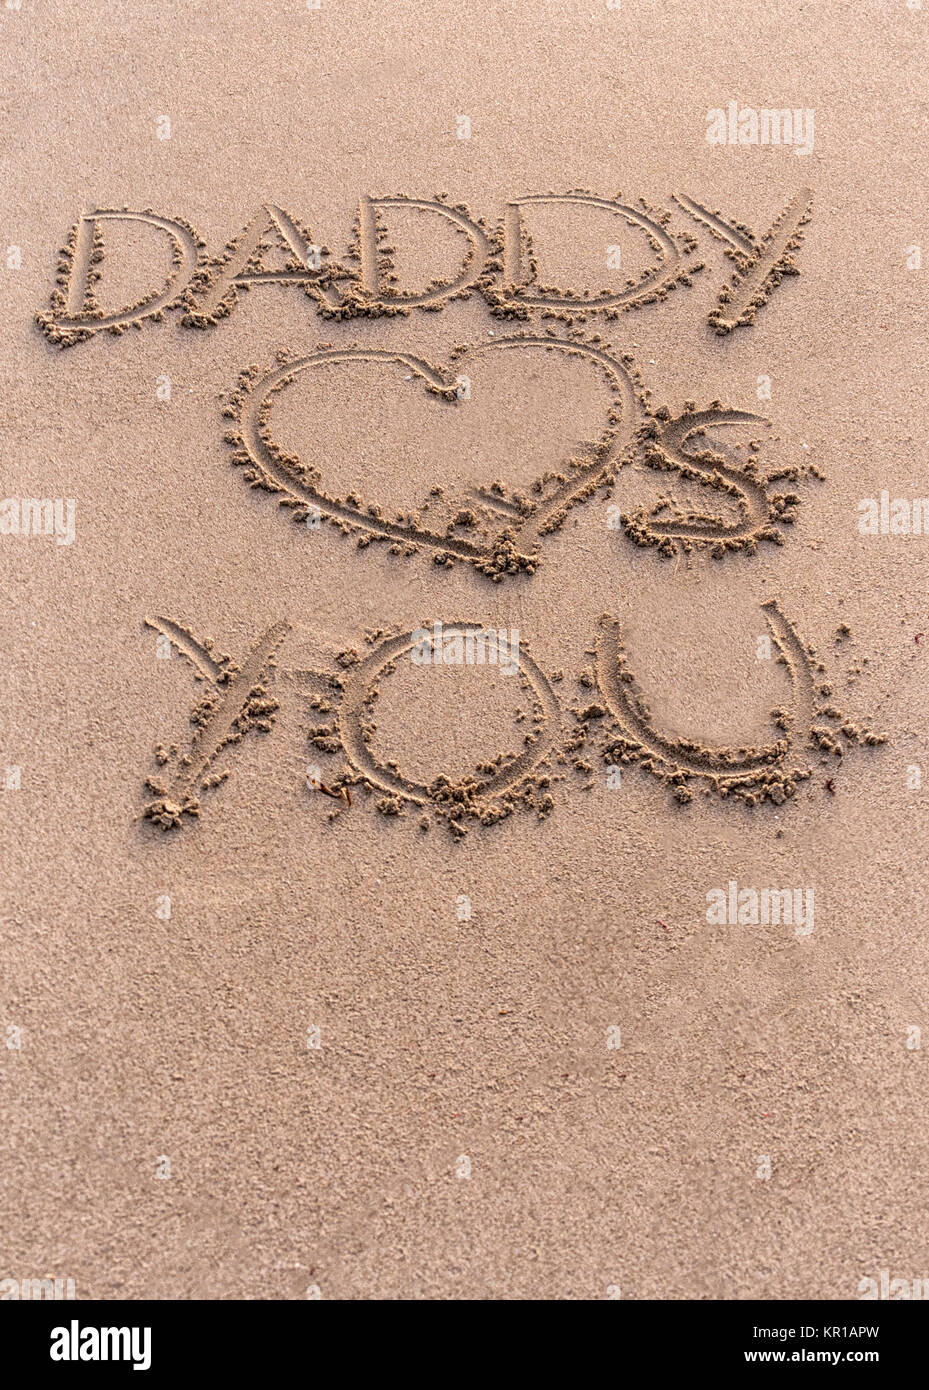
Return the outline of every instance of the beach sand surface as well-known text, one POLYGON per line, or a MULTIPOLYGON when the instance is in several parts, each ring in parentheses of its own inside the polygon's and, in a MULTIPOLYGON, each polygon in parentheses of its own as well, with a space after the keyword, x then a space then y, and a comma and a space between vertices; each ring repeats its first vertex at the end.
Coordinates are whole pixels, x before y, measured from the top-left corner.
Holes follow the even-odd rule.
MULTIPOLYGON (((929 961, 921 880, 927 847, 927 536, 860 533, 860 500, 926 495, 926 274, 907 265, 925 232, 925 13, 890 4, 607 4, 269 3, 23 4, 0 11, 3 64, 2 497, 74 500, 74 539, 2 534, 2 865, 0 1278, 72 1277, 79 1298, 627 1299, 857 1298, 862 1278, 929 1276, 927 1073, 929 961), (499 318, 477 291, 431 311, 325 319, 301 284, 256 284, 209 327, 182 326, 180 312, 63 347, 40 332, 70 227, 88 212, 125 208, 189 222, 212 260, 270 203, 291 215, 328 262, 346 263, 362 198, 448 196, 492 238, 513 199, 578 190, 640 210, 704 264, 663 298, 613 316, 499 318), (797 469, 795 518, 755 545, 725 552, 639 544, 609 517, 652 509, 659 499, 738 522, 738 496, 630 461, 539 539, 537 563, 495 583, 460 551, 449 568, 420 535, 476 502, 505 530, 538 478, 590 461, 623 391, 596 353, 627 366, 639 421, 716 403, 770 421, 711 426, 703 442, 736 468, 797 469), (401 528, 384 543, 298 518, 234 464, 236 419, 223 414, 245 368, 258 383, 284 360, 352 352, 302 369, 269 403, 266 426, 329 498, 356 494, 401 528), (706 322, 737 264, 678 194, 761 236, 804 189, 812 207, 794 263, 750 325, 720 336, 706 322), (496 665, 417 665, 404 649, 343 726, 354 751, 312 743, 379 644, 433 622, 518 633, 522 676, 496 665), (657 736, 697 747, 697 771, 610 756, 594 654, 616 675, 616 631, 657 736), (456 835, 435 796, 418 802, 353 779, 365 754, 394 777, 426 789, 526 760, 525 794, 497 824, 466 815, 456 835), (773 709, 787 709, 799 781, 755 805, 712 786, 705 749, 771 746, 773 709), (706 112, 729 104, 815 111, 815 147, 708 144, 706 112), (815 925, 708 921, 708 894, 729 887, 813 892, 815 925), (205 762, 198 814, 167 830, 142 812, 183 785, 197 706, 208 736, 244 734, 205 762), (845 754, 808 746, 810 698, 842 711, 829 725, 845 754), (769 643, 772 599, 800 645, 786 666, 769 643), (499 343, 549 332, 585 352, 499 343), (887 741, 848 742, 840 723, 887 741)), ((597 203, 558 201, 524 209, 538 284, 617 292, 657 262, 644 231, 597 203)), ((170 239, 147 217, 105 221, 98 305, 115 313, 158 289, 172 270, 170 239)), ((399 289, 412 294, 454 274, 470 240, 441 214, 398 204, 380 209, 399 289)))

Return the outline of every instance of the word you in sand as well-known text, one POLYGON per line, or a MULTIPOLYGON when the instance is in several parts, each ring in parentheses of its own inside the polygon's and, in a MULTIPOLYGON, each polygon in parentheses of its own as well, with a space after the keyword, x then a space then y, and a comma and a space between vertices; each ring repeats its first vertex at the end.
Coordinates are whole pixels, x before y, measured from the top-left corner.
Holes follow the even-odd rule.
MULTIPOLYGON (((421 669, 420 680, 431 680, 430 665, 468 662, 468 653, 500 646, 500 634, 477 622, 427 623, 410 630, 375 630, 365 633, 359 645, 325 653, 317 665, 306 666, 283 659, 296 634, 286 621, 271 626, 238 661, 166 616, 147 618, 163 653, 180 652, 205 690, 190 715, 191 732, 185 742, 155 747, 156 769, 144 783, 149 797, 140 816, 166 832, 201 814, 203 794, 224 784, 230 771, 216 767, 222 755, 254 731, 270 735, 283 701, 302 701, 307 715, 306 741, 314 762, 307 771, 306 791, 338 803, 328 811, 330 820, 357 806, 359 794, 388 818, 417 814, 423 831, 436 819, 460 839, 473 824, 492 825, 522 810, 544 819, 554 807, 557 787, 571 779, 581 791, 593 787, 598 762, 612 788, 619 785, 623 768, 635 764, 664 783, 680 805, 692 801, 696 790, 751 805, 766 801, 782 804, 813 776, 813 758, 842 758, 846 743, 880 744, 884 737, 849 719, 835 704, 826 668, 773 599, 763 605, 772 643, 787 674, 789 695, 784 705, 772 710, 773 737, 764 744, 712 747, 659 729, 631 669, 619 622, 605 614, 571 699, 558 696, 564 672, 547 674, 534 659, 524 638, 505 635, 507 661, 515 664, 516 685, 529 709, 514 711, 514 747, 486 759, 469 775, 457 779, 441 773, 427 783, 405 773, 396 761, 374 751, 378 703, 383 687, 406 661, 421 669)), ((315 651, 321 646, 311 632, 304 635, 315 651)))
MULTIPOLYGON (((398 195, 361 198, 345 252, 337 257, 295 216, 272 202, 262 205, 240 233, 213 255, 188 220, 147 209, 99 208, 81 214, 61 247, 50 307, 36 319, 49 341, 66 348, 105 331, 117 336, 178 310, 182 325, 206 331, 234 312, 242 292, 275 283, 304 293, 320 317, 331 320, 406 315, 413 309, 435 312, 453 300, 481 294, 493 316, 506 319, 547 319, 572 324, 597 314, 607 319, 662 301, 706 268, 693 225, 722 247, 732 266, 707 321, 721 336, 750 323, 785 275, 798 273, 794 258, 811 214, 812 192, 802 187, 762 234, 684 194, 675 195, 676 210, 685 224, 675 229, 670 210, 581 190, 527 194, 510 200, 494 227, 443 192, 430 199, 398 195), (648 262, 638 274, 602 287, 565 287, 540 281, 540 247, 529 226, 533 212, 555 206, 564 214, 611 213, 620 232, 631 228, 641 240, 648 262), (129 229, 168 239, 172 266, 162 283, 142 285, 136 301, 116 307, 102 303, 109 232, 129 229), (397 236, 390 223, 398 211, 431 220, 435 231, 451 232, 463 247, 458 260, 424 286, 403 287, 396 272, 397 236)), ((622 247, 610 244, 606 264, 615 270, 623 265, 622 247)))

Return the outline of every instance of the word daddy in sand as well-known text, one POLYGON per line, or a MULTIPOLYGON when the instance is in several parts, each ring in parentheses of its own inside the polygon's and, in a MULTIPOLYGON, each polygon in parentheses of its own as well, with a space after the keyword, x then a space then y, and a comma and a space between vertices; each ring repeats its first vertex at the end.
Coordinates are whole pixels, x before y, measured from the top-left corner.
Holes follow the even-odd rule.
POLYGON ((685 195, 676 195, 677 209, 688 225, 674 231, 671 211, 583 190, 529 194, 509 200, 496 227, 441 192, 430 199, 399 195, 361 198, 346 251, 338 258, 295 216, 273 203, 262 204, 242 231, 213 256, 188 220, 147 210, 98 208, 80 215, 60 252, 50 309, 36 317, 48 340, 66 348, 103 331, 118 335, 177 310, 185 326, 207 330, 234 312, 241 292, 277 283, 305 294, 323 319, 403 316, 415 308, 434 312, 455 299, 481 294, 493 316, 509 319, 550 319, 572 324, 597 313, 608 319, 662 300, 705 268, 692 224, 720 244, 733 265, 708 321, 719 335, 750 323, 784 275, 798 273, 794 260, 811 210, 811 190, 802 187, 762 235, 685 195), (606 287, 552 285, 540 282, 540 249, 527 223, 533 213, 547 206, 568 214, 611 214, 617 228, 603 258, 613 281, 606 287), (145 284, 135 302, 113 307, 100 303, 107 253, 106 233, 116 225, 168 239, 173 265, 161 284, 145 284), (433 232, 451 232, 462 244, 461 256, 425 286, 403 287, 395 271, 397 233, 390 230, 390 217, 399 210, 433 220, 433 232), (637 234, 647 262, 636 276, 618 277, 624 256, 615 236, 630 227, 637 234))

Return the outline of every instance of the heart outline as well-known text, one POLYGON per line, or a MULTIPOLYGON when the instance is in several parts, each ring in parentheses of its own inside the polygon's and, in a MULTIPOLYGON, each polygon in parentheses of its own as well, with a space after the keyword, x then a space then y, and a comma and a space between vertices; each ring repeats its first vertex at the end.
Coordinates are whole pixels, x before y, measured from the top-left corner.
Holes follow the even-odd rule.
MULTIPOLYGON (((618 357, 584 338, 524 333, 460 347, 451 356, 452 365, 491 351, 536 349, 561 352, 588 360, 606 376, 614 402, 607 411, 607 425, 587 462, 574 461, 573 476, 556 475, 556 486, 538 502, 505 503, 474 488, 458 504, 479 508, 489 535, 482 544, 449 533, 431 530, 408 520, 388 521, 377 504, 362 512, 362 503, 330 496, 297 455, 287 455, 271 437, 268 422, 272 398, 302 372, 316 365, 360 361, 387 362, 405 368, 424 382, 427 390, 450 401, 456 400, 456 385, 429 363, 411 353, 360 346, 324 347, 300 358, 278 352, 278 366, 257 377, 255 368, 245 370, 223 413, 238 425, 224 436, 233 449, 232 462, 245 467, 252 486, 283 494, 280 504, 293 508, 296 520, 305 520, 311 507, 344 529, 359 529, 367 538, 389 541, 401 549, 431 547, 438 563, 463 559, 496 578, 522 570, 534 573, 543 536, 559 528, 569 509, 612 480, 633 440, 644 409, 644 396, 638 371, 629 353, 618 357)), ((544 479, 537 478, 530 487, 542 496, 544 479)))

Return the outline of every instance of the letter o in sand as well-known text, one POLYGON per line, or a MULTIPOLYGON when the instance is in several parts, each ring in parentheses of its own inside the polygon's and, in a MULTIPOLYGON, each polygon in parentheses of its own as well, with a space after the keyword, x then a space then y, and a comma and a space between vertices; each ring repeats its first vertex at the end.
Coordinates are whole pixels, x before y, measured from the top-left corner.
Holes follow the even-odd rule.
MULTIPOLYGON (((371 688, 387 666, 412 652, 422 630, 417 628, 383 640, 361 663, 352 668, 344 684, 339 719, 342 744, 349 760, 370 782, 387 792, 426 806, 432 799, 428 786, 397 773, 376 759, 362 736, 361 712, 371 688)), ((542 708, 543 716, 537 740, 516 757, 489 775, 480 774, 481 795, 490 797, 518 784, 538 766, 553 748, 561 722, 559 704, 548 678, 526 651, 519 647, 519 669, 529 682, 542 708)), ((474 622, 443 623, 442 630, 446 638, 458 635, 474 639, 486 631, 486 625, 474 622)))

